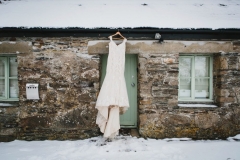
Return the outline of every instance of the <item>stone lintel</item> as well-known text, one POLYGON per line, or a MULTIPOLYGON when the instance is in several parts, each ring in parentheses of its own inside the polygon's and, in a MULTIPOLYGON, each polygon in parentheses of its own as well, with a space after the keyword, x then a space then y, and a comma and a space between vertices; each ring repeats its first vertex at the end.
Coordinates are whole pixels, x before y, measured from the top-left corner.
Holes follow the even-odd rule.
MULTIPOLYGON (((129 54, 152 54, 157 53, 155 54, 168 53, 210 53, 231 52, 236 52, 236 48, 234 51, 233 48, 233 43, 230 41, 179 41, 167 40, 161 43, 160 43, 156 40, 130 40, 126 42, 126 53, 129 54)), ((108 50, 109 41, 103 40, 102 41, 98 40, 99 41, 89 41, 88 44, 88 54, 107 54, 109 49, 108 50)), ((118 43, 118 41, 115 42, 118 43)))
POLYGON ((1 42, 0 45, 0 53, 3 54, 12 54, 27 53, 31 53, 32 51, 32 45, 29 45, 29 42, 1 42))

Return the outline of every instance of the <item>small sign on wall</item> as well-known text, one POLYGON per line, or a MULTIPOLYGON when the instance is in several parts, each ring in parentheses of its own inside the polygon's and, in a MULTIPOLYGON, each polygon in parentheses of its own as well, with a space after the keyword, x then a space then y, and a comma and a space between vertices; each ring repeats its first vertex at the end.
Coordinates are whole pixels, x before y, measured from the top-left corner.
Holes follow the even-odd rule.
POLYGON ((27 99, 39 99, 39 95, 38 86, 40 84, 32 83, 27 83, 26 86, 26 93, 27 99))

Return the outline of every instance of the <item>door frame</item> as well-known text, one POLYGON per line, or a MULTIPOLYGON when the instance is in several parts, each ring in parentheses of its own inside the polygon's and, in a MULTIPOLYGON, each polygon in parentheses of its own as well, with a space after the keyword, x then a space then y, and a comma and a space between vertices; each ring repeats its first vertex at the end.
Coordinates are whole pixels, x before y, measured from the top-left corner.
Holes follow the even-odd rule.
MULTIPOLYGON (((136 58, 136 82, 135 86, 137 87, 136 92, 136 112, 135 125, 121 125, 121 128, 138 128, 139 116, 139 103, 138 99, 139 95, 138 80, 139 75, 137 74, 139 74, 138 71, 138 54, 133 54, 131 55, 136 55, 135 60, 136 58)), ((107 64, 107 58, 104 59, 103 56, 105 56, 108 54, 101 54, 100 59, 100 70, 99 68, 100 72, 100 88, 101 90, 101 86, 103 82, 105 75, 103 77, 103 73, 104 71, 102 70, 107 68, 105 66, 103 69, 103 63, 107 64)))

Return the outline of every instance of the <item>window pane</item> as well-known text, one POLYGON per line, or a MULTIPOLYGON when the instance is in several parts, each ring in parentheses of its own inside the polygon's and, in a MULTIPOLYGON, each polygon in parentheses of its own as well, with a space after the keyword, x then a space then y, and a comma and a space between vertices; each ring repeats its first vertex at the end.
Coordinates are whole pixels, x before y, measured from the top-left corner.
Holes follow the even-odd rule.
POLYGON ((0 77, 4 77, 5 75, 5 68, 4 61, 0 59, 0 77))
POLYGON ((14 79, 10 80, 10 86, 9 95, 10 93, 9 97, 12 98, 18 98, 18 91, 19 93, 18 84, 18 80, 14 80, 16 79, 12 80, 14 79))
POLYGON ((197 57, 199 56, 195 57, 195 76, 198 77, 209 77, 209 57, 197 57))
POLYGON ((208 78, 202 79, 204 78, 196 78, 195 81, 195 98, 201 99, 199 98, 204 99, 209 98, 209 80, 208 78))
POLYGON ((0 97, 5 97, 5 80, 4 79, 0 79, 0 97))
POLYGON ((191 58, 189 57, 182 57, 184 58, 180 58, 179 65, 179 69, 180 77, 191 77, 191 58))
POLYGON ((181 97, 191 97, 191 79, 189 78, 180 78, 180 82, 179 95, 181 97))
POLYGON ((10 57, 10 69, 9 70, 10 74, 9 72, 10 77, 17 77, 17 69, 18 65, 17 61, 17 57, 10 57))

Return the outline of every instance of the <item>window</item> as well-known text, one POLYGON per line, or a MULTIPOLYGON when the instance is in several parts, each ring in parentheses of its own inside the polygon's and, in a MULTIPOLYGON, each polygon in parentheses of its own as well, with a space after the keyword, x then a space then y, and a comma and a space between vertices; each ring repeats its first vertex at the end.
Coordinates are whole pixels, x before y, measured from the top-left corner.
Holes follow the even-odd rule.
POLYGON ((18 101, 18 95, 19 91, 18 86, 18 79, 17 66, 18 68, 17 57, 15 56, 10 56, 6 57, 0 57, 0 101, 18 101))
POLYGON ((194 55, 180 55, 179 62, 179 91, 178 96, 180 101, 212 101, 212 82, 212 56, 194 55))

